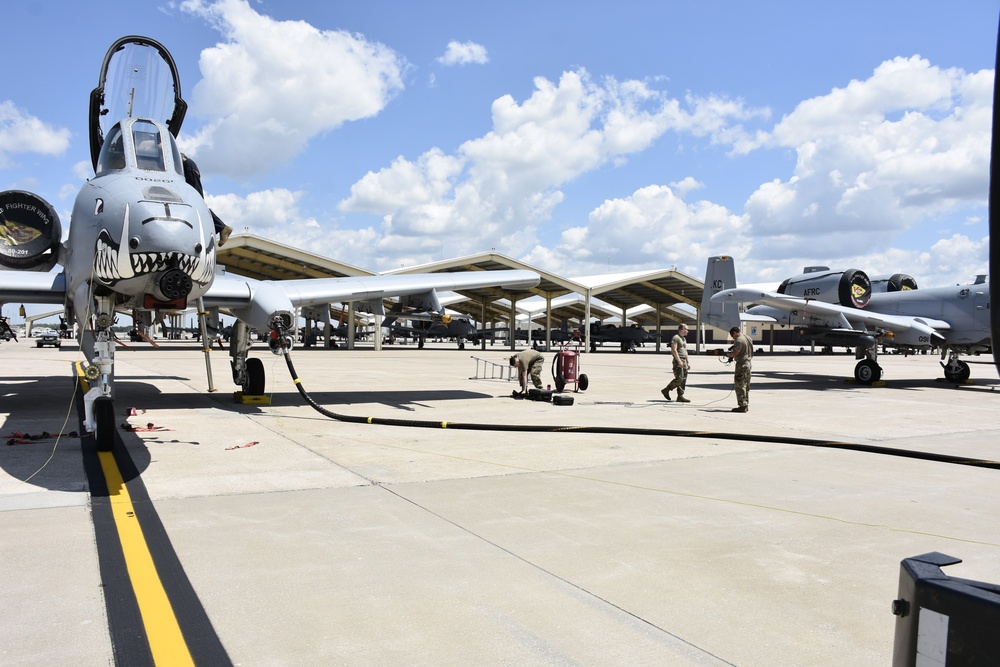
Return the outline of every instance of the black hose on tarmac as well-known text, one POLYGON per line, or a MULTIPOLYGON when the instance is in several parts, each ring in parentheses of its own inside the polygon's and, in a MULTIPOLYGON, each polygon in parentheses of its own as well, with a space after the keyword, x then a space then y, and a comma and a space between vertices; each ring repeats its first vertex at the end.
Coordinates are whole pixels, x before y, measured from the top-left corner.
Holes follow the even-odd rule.
POLYGON ((1000 461, 981 460, 963 457, 865 444, 781 436, 773 436, 713 431, 697 431, 677 429, 661 429, 617 427, 502 424, 489 424, 418 420, 395 419, 346 415, 333 412, 319 405, 306 392, 294 368, 290 354, 286 352, 284 356, 294 384, 305 401, 318 412, 334 420, 351 423, 422 428, 487 431, 540 432, 556 433, 560 432, 714 439, 796 445, 849 450, 985 468, 1000 469, 1000 461))

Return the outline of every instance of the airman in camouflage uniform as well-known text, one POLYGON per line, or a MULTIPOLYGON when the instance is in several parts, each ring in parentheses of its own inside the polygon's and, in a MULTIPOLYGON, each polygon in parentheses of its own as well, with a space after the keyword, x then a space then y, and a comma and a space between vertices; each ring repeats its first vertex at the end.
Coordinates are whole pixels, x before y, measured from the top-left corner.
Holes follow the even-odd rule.
POLYGON ((678 328, 678 333, 671 339, 672 367, 674 378, 661 392, 667 401, 671 401, 670 393, 673 389, 677 389, 677 401, 683 403, 691 402, 684 397, 689 366, 685 337, 688 331, 687 325, 681 324, 678 328))
POLYGON ((734 383, 738 406, 731 411, 744 413, 748 411, 748 399, 751 374, 751 368, 754 351, 752 342, 746 335, 742 333, 739 327, 734 327, 729 331, 735 343, 728 354, 729 358, 735 361, 734 383))
POLYGON ((543 385, 541 381, 541 372, 544 365, 544 358, 539 352, 530 348, 510 357, 510 365, 516 367, 518 371, 520 388, 522 393, 527 392, 527 381, 529 376, 534 387, 538 389, 542 389, 543 385))

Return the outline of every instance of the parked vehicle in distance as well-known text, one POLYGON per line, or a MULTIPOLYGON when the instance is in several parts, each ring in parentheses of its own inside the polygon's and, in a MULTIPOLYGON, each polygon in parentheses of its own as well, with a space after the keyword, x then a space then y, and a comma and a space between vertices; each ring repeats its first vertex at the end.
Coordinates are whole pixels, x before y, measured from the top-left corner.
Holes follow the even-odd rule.
POLYGON ((57 333, 53 331, 48 331, 41 334, 41 335, 36 341, 36 347, 40 348, 47 345, 50 345, 57 348, 61 347, 61 341, 57 333))

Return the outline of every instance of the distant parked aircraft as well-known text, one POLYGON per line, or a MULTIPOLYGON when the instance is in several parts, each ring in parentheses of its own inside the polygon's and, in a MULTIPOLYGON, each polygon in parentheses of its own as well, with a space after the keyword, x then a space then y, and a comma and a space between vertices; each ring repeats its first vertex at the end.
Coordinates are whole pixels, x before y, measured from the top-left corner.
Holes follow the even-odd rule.
POLYGON ((708 258, 701 321, 727 330, 744 319, 801 328, 805 338, 824 344, 853 346, 856 350, 855 378, 859 383, 870 384, 881 379, 882 369, 877 362, 878 346, 893 346, 909 349, 941 348, 945 379, 958 383, 970 379, 970 367, 959 356, 991 351, 990 294, 983 275, 972 284, 947 287, 916 289, 916 281, 904 274, 886 279, 884 291, 873 291, 871 279, 861 270, 830 271, 827 267, 808 267, 804 273, 785 280, 775 292, 736 286, 734 261, 730 256, 708 258), (740 314, 738 305, 756 304, 740 314))

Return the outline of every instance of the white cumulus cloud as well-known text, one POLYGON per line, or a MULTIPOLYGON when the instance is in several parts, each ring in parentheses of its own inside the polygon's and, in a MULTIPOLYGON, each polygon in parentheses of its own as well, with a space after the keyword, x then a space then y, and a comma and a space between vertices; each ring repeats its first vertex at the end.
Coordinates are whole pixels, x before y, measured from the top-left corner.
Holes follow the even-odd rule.
MULTIPOLYGON (((706 104, 691 100, 682 104, 638 81, 593 80, 585 70, 564 72, 557 83, 542 77, 535 78, 535 91, 523 103, 506 94, 492 104, 492 131, 463 143, 453 156, 434 147, 413 161, 400 156, 389 167, 370 172, 352 186, 351 193, 338 207, 345 213, 365 212, 382 218, 379 261, 392 264, 393 249, 425 246, 439 250, 445 243, 453 255, 473 253, 490 246, 515 256, 530 251, 538 243, 537 230, 552 219, 554 209, 566 198, 560 187, 585 173, 612 164, 646 148, 669 130, 713 133, 724 125, 726 116, 743 118, 755 115, 740 103, 706 104)), ((686 182, 680 189, 689 190, 694 184, 686 182)), ((422 261, 438 258, 427 254, 422 261)))
POLYGON ((985 205, 989 171, 993 73, 937 68, 921 57, 896 58, 877 67, 869 79, 853 82, 826 95, 802 102, 768 132, 761 133, 751 150, 791 148, 798 157, 793 172, 786 178, 764 182, 747 199, 745 212, 754 237, 754 256, 765 260, 807 255, 822 246, 828 260, 855 255, 869 247, 884 248, 921 221, 968 207, 985 205))
POLYGON ((466 42, 450 41, 447 46, 445 53, 437 59, 441 64, 448 65, 484 64, 490 61, 485 46, 472 42, 466 42))
POLYGON ((0 105, 0 168, 9 168, 11 164, 11 156, 20 153, 36 153, 48 155, 58 155, 65 151, 69 144, 70 134, 69 130, 64 128, 55 128, 45 123, 36 117, 19 108, 12 101, 2 101, 0 105))
POLYGON ((244 0, 186 0, 180 8, 209 20, 223 35, 224 41, 202 52, 199 64, 203 78, 194 87, 191 107, 206 123, 194 136, 183 139, 184 149, 197 159, 203 171, 241 177, 258 175, 295 157, 313 137, 336 128, 345 122, 375 116, 403 86, 403 75, 408 66, 405 60, 386 46, 343 31, 322 31, 303 21, 278 21, 255 12, 244 0))

